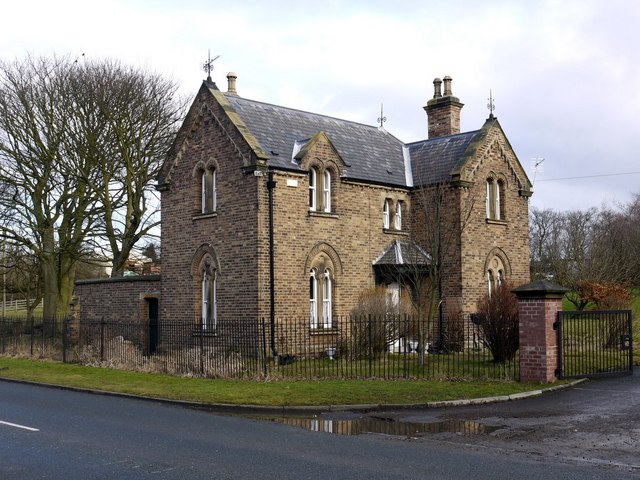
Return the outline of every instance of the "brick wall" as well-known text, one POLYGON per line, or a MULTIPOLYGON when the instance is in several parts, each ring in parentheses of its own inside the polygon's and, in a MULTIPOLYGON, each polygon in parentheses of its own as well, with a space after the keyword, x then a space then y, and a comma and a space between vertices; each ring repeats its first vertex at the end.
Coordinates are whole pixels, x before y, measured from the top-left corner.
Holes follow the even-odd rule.
POLYGON ((469 175, 473 175, 474 182, 471 188, 460 189, 460 202, 462 214, 470 209, 470 215, 462 232, 461 239, 460 263, 462 283, 462 302, 464 311, 475 312, 477 302, 488 290, 486 275, 488 261, 495 255, 501 258, 507 270, 506 278, 515 288, 530 281, 529 254, 528 197, 522 196, 515 175, 526 178, 500 129, 495 128, 490 130, 478 152, 477 158, 468 164, 469 175), (504 183, 504 214, 502 220, 487 220, 485 201, 486 195, 486 179, 490 176, 501 178, 504 183))
MULTIPOLYGON (((327 265, 332 265, 334 277, 333 315, 345 315, 350 313, 362 292, 374 286, 375 281, 372 263, 395 239, 407 239, 410 202, 407 190, 378 186, 366 185, 340 180, 341 161, 329 143, 320 139, 302 162, 303 168, 317 167, 321 171, 328 168, 332 175, 332 212, 309 212, 309 175, 283 172, 277 172, 275 176, 277 186, 274 192, 274 221, 276 268, 275 274, 277 314, 280 317, 309 316, 309 269, 312 261, 320 255, 327 255, 327 265), (403 230, 397 232, 393 227, 393 218, 389 229, 383 229, 383 205, 386 198, 391 199, 393 212, 397 201, 404 201, 403 230)), ((265 292, 261 310, 266 313, 268 309, 268 276, 264 276, 265 281, 261 282, 265 292)), ((266 207, 261 222, 267 229, 266 207)))
MULTIPOLYGON (((270 309, 268 175, 254 176, 250 163, 255 161, 240 132, 227 120, 222 106, 205 91, 194 103, 177 144, 180 151, 162 195, 162 252, 163 272, 161 318, 175 320, 198 321, 201 300, 200 279, 194 269, 198 249, 206 245, 214 252, 217 260, 218 319, 259 316, 268 317, 270 309), (214 161, 218 173, 217 212, 209 215, 199 214, 200 179, 194 172, 198 165, 214 161)), ((309 212, 308 174, 280 171, 274 172, 275 188, 273 192, 274 215, 276 312, 277 317, 309 316, 309 263, 324 255, 334 274, 333 315, 348 315, 356 303, 359 294, 375 284, 372 262, 396 239, 415 239, 416 231, 410 232, 409 224, 419 193, 381 185, 366 185, 341 178, 343 163, 327 139, 319 135, 300 163, 304 170, 314 167, 332 172, 332 212, 309 212), (386 198, 391 199, 393 213, 396 201, 404 201, 403 230, 383 229, 383 206, 386 198)), ((475 311, 477 301, 486 291, 486 263, 491 255, 498 253, 508 266, 508 279, 516 286, 529 281, 528 214, 527 198, 520 196, 512 169, 517 162, 500 128, 491 129, 479 151, 478 158, 468 164, 473 185, 446 189, 446 228, 457 233, 448 243, 445 265, 444 289, 449 310, 475 311), (487 175, 500 172, 505 182, 505 220, 488 223, 485 213, 485 183, 487 175), (461 234, 461 216, 470 217, 461 234)))
POLYGON ((258 279, 258 257, 261 251, 263 239, 258 234, 258 210, 264 202, 257 193, 263 190, 262 179, 244 171, 251 156, 234 125, 227 120, 221 106, 205 90, 195 102, 185 122, 188 134, 178 142, 181 149, 166 186, 162 192, 162 263, 163 272, 161 318, 191 322, 199 321, 201 298, 200 277, 197 268, 197 252, 204 247, 212 249, 218 262, 216 266, 218 307, 218 318, 248 316, 253 318, 257 315, 261 291, 258 279), (200 179, 197 172, 198 165, 214 164, 217 172, 217 208, 215 214, 200 214, 200 179), (243 146, 239 153, 234 145, 243 146))
POLYGON ((127 277, 90 280, 80 280, 75 283, 74 294, 78 302, 76 307, 82 319, 99 319, 104 317, 105 320, 125 320, 146 321, 148 317, 148 307, 150 299, 158 299, 160 295, 160 276, 127 277))

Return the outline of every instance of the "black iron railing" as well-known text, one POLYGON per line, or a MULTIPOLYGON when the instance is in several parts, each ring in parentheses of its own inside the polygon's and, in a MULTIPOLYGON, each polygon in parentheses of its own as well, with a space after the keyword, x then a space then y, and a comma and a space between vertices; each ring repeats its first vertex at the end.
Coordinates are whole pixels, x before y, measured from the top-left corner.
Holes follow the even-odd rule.
POLYGON ((558 320, 555 325, 558 337, 558 377, 563 378, 592 377, 615 374, 632 374, 633 364, 632 312, 628 310, 617 310, 613 311, 564 311, 558 313, 558 320))
POLYGON ((447 318, 444 322, 421 320, 408 316, 389 315, 333 318, 327 328, 313 328, 309 318, 276 319, 272 328, 270 318, 219 320, 214 329, 187 321, 122 321, 106 319, 66 319, 51 323, 32 319, 0 319, 0 354, 53 358, 69 362, 123 369, 218 378, 280 378, 303 379, 323 378, 450 379, 473 378, 519 379, 519 365, 517 353, 506 362, 495 362, 477 322, 466 316, 447 318), (272 355, 272 338, 275 342, 277 356, 272 355))

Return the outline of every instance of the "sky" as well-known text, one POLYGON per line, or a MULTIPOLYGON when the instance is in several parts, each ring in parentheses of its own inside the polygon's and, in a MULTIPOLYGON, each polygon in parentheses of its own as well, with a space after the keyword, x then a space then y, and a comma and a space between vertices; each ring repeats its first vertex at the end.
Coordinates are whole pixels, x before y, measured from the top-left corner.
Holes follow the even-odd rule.
POLYGON ((370 1, 350 0, 225 0, 104 0, 100 2, 35 0, 3 4, 3 26, 0 30, 0 60, 11 61, 30 55, 65 55, 80 59, 114 59, 175 79, 185 97, 193 97, 206 76, 202 67, 209 54, 217 56, 211 78, 226 92, 226 73, 236 71, 239 96, 372 125, 376 125, 383 104, 384 128, 405 143, 427 138, 427 121, 423 107, 433 95, 433 78, 451 75, 453 93, 465 105, 460 116, 462 132, 480 128, 489 114, 487 107, 490 91, 495 105, 494 112, 534 186, 531 207, 570 210, 625 204, 640 190, 640 1, 632 0, 494 0, 419 0, 370 1))

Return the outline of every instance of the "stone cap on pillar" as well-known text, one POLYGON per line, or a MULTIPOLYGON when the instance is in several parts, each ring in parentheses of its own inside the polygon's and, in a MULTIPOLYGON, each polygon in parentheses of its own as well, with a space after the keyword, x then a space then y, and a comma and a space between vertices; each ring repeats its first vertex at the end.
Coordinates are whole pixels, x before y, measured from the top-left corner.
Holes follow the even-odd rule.
POLYGON ((538 280, 511 290, 519 298, 562 298, 570 289, 561 286, 548 280, 538 280))

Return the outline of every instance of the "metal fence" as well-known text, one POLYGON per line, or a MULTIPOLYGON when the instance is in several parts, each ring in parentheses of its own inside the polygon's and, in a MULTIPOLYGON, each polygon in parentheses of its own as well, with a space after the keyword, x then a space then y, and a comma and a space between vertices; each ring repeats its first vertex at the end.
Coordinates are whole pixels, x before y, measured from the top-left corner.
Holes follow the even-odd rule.
POLYGON ((65 329, 65 320, 54 318, 45 320, 33 317, 0 317, 0 355, 6 355, 53 359, 63 361, 64 357, 65 347, 64 343, 65 337, 63 333, 65 329))
POLYGON ((554 326, 557 331, 558 341, 558 377, 563 378, 596 377, 600 376, 633 373, 633 355, 632 312, 628 310, 613 310, 611 311, 570 311, 558 312, 558 319, 554 326))
POLYGON ((495 362, 477 319, 465 316, 433 321, 420 321, 412 317, 386 316, 365 316, 333 318, 329 327, 312 329, 309 318, 279 319, 272 325, 269 319, 239 319, 219 321, 214 330, 188 321, 168 322, 67 319, 52 322, 30 319, 0 320, 0 354, 48 358, 81 364, 141 371, 219 378, 279 378, 302 379, 329 378, 440 379, 519 379, 519 363, 517 353, 506 362, 495 362))

